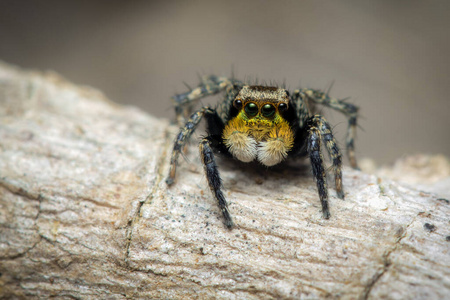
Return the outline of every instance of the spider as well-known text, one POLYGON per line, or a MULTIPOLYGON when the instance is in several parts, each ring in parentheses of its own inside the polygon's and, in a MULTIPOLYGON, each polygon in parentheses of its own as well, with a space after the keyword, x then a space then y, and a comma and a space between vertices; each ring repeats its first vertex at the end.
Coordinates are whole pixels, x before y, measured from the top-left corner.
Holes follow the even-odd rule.
POLYGON ((330 216, 328 201, 328 192, 325 166, 322 153, 324 146, 331 158, 337 196, 343 200, 344 196, 342 181, 342 155, 333 136, 330 125, 322 115, 313 114, 312 103, 321 104, 342 112, 348 117, 348 128, 346 142, 347 153, 352 167, 357 168, 354 147, 354 140, 356 133, 357 115, 358 107, 338 99, 329 97, 328 93, 312 89, 299 89, 290 94, 285 88, 257 85, 249 85, 237 79, 211 75, 203 77, 199 86, 186 92, 173 97, 177 119, 180 124, 188 117, 176 138, 170 162, 170 169, 166 182, 170 187, 174 182, 178 158, 188 140, 204 117, 206 121, 207 134, 199 143, 200 155, 209 187, 221 210, 227 227, 231 229, 234 225, 226 200, 222 191, 222 183, 214 154, 217 153, 232 157, 243 162, 257 161, 268 167, 278 164, 289 157, 309 156, 321 203, 323 216, 327 220, 330 216), (224 91, 225 97, 218 104, 216 108, 205 106, 194 112, 192 111, 199 99, 224 91))

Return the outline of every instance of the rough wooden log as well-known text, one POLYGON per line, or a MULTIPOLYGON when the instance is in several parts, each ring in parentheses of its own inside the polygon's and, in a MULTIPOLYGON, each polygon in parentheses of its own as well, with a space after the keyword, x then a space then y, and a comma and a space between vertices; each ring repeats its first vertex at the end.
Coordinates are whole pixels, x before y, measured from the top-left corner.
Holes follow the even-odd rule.
MULTIPOLYGON (((332 217, 328 221, 322 218, 316 189, 308 167, 296 162, 269 170, 223 160, 219 162, 231 211, 237 227, 230 231, 225 228, 220 212, 207 187, 195 146, 191 147, 187 162, 180 163, 176 185, 168 189, 164 182, 176 128, 167 121, 149 116, 135 108, 120 106, 109 101, 94 89, 77 87, 55 75, 22 71, 1 63, 0 75, 0 298, 91 298, 95 299, 152 298, 286 299, 291 298, 397 299, 444 298, 450 293, 450 256, 449 201, 429 190, 420 191, 386 178, 348 169, 344 170, 345 201, 338 199, 330 183, 332 217)), ((448 174, 438 180, 448 180, 448 174)))

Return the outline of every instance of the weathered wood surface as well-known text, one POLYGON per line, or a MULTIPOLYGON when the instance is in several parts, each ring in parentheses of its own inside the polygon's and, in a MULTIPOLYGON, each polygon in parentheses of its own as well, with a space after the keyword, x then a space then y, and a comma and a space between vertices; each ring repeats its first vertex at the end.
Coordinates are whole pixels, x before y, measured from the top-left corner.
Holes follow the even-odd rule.
MULTIPOLYGON (((84 298, 101 299, 145 298, 300 299, 326 298, 359 299, 442 299, 450 295, 450 204, 431 190, 420 191, 382 177, 348 169, 344 170, 345 201, 336 198, 334 189, 330 188, 332 217, 327 221, 322 218, 316 189, 308 168, 297 162, 270 170, 224 161, 219 162, 230 207, 237 227, 231 231, 225 228, 219 210, 208 189, 197 155, 197 147, 192 143, 188 161, 179 165, 177 183, 168 190, 164 182, 175 130, 168 121, 154 118, 134 108, 120 106, 110 102, 94 89, 77 87, 55 75, 21 71, 5 64, 0 64, 0 298, 84 298)), ((439 180, 448 181, 448 174, 439 180)))

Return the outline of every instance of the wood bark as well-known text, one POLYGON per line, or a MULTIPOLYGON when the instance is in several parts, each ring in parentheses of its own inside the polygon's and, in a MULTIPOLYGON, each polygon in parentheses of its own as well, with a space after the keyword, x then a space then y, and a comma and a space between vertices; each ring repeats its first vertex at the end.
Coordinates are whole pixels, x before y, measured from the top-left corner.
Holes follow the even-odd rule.
MULTIPOLYGON (((123 299, 127 298, 202 299, 303 299, 330 298, 355 299, 442 299, 450 295, 450 241, 448 189, 450 174, 444 172, 431 184, 424 184, 418 171, 416 178, 422 185, 418 188, 407 183, 392 180, 378 169, 371 174, 344 168, 345 200, 337 199, 333 183, 329 179, 331 216, 329 220, 323 219, 316 189, 307 162, 297 161, 270 169, 224 160, 218 161, 230 210, 237 226, 232 230, 225 229, 220 212, 208 189, 195 143, 191 143, 186 160, 181 159, 175 185, 169 189, 165 183, 172 145, 177 129, 166 120, 153 117, 135 108, 117 105, 92 88, 75 86, 54 74, 24 71, 2 63, 0 71, 0 298, 44 298, 123 299)), ((449 170, 448 159, 437 167, 449 170)))

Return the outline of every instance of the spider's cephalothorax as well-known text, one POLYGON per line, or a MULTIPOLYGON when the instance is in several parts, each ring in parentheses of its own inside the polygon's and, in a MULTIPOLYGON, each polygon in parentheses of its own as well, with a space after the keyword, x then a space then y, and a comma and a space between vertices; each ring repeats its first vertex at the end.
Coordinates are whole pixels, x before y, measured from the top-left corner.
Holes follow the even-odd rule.
POLYGON ((223 142, 231 154, 237 159, 244 162, 248 162, 256 160, 267 166, 272 166, 279 163, 286 158, 288 152, 292 149, 294 141, 294 132, 291 128, 289 123, 281 114, 288 109, 289 101, 288 93, 285 90, 272 87, 252 86, 244 86, 237 95, 233 103, 234 108, 237 110, 237 115, 230 118, 226 124, 222 134, 223 142))
POLYGON ((187 141, 204 116, 206 120, 208 135, 202 139, 199 146, 201 158, 210 188, 222 211, 227 227, 231 228, 233 224, 222 190, 221 181, 213 153, 225 154, 243 162, 257 161, 266 166, 274 166, 289 157, 309 155, 320 198, 324 217, 329 219, 328 190, 326 182, 326 173, 321 149, 325 147, 331 158, 338 198, 344 198, 342 183, 342 155, 332 134, 330 126, 323 116, 311 113, 310 101, 339 110, 349 118, 349 123, 346 144, 351 166, 357 168, 354 150, 354 140, 356 132, 357 107, 338 99, 329 97, 327 93, 318 90, 306 89, 295 90, 291 95, 283 88, 244 84, 239 80, 213 76, 208 76, 203 78, 199 87, 174 97, 178 122, 182 124, 189 117, 176 138, 171 159, 170 172, 166 181, 170 186, 174 181, 178 157, 187 141), (225 96, 215 110, 206 106, 192 113, 192 109, 198 100, 209 95, 216 94, 225 90, 225 96))

